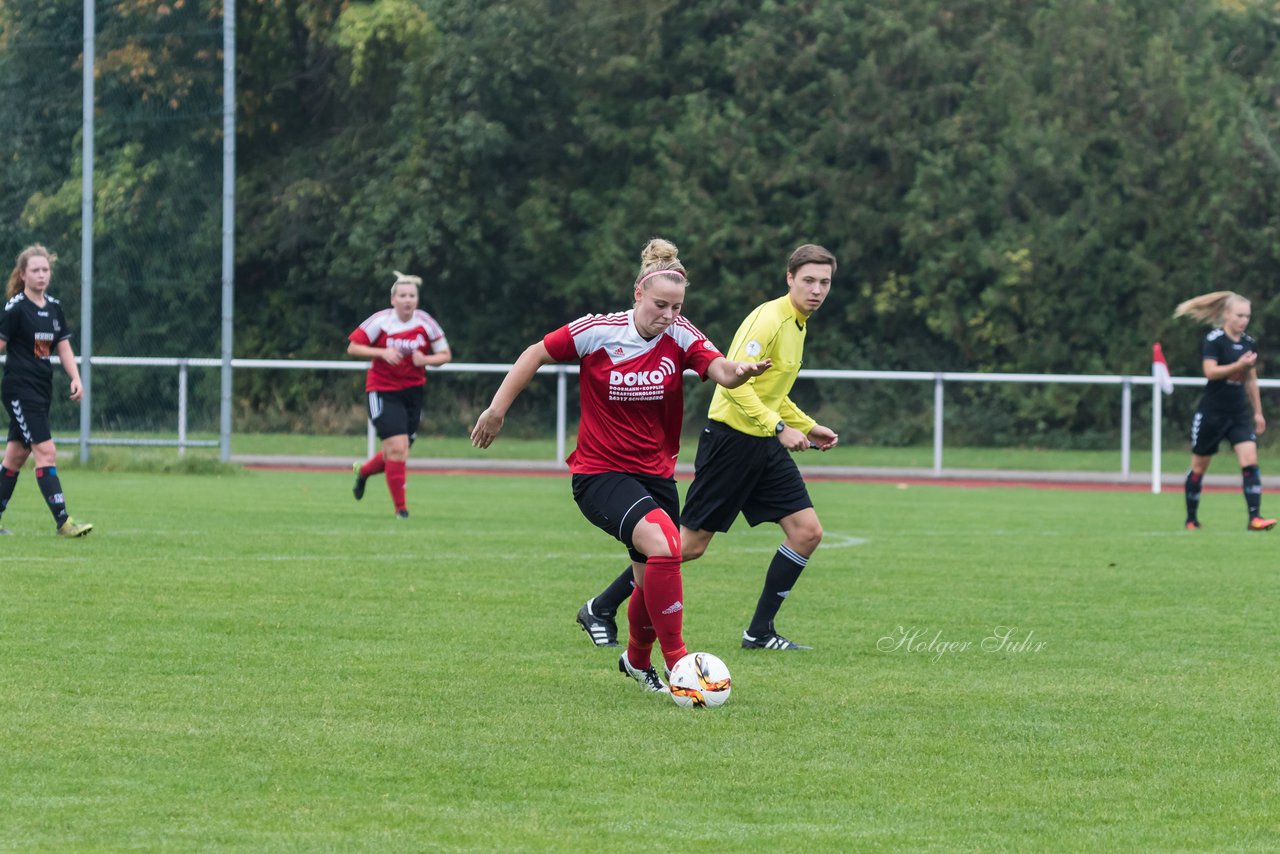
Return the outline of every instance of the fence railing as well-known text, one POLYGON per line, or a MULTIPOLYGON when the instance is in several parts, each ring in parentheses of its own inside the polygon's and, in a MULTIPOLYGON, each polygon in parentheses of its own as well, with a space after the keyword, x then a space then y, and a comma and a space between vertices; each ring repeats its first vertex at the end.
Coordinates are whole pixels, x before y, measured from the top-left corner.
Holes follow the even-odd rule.
MULTIPOLYGON (((944 454, 945 384, 993 383, 1080 384, 1121 387, 1120 407, 1121 477, 1129 478, 1132 452, 1133 387, 1151 387, 1151 492, 1161 492, 1162 392, 1152 375, 1086 375, 1006 373, 801 369, 800 379, 847 381, 856 380, 933 383, 933 474, 942 475, 944 454)), ((84 423, 79 436, 60 439, 65 442, 78 441, 86 452, 90 445, 142 445, 177 446, 180 455, 189 447, 229 446, 221 440, 191 440, 187 433, 187 401, 190 369, 221 369, 222 360, 215 358, 185 358, 93 356, 89 361, 94 368, 116 366, 169 368, 178 370, 176 410, 177 440, 92 436, 84 423)), ((311 370, 366 371, 366 361, 231 359, 231 370, 311 370)), ((556 462, 562 462, 566 455, 568 398, 568 377, 578 375, 577 365, 553 365, 541 367, 539 374, 556 376, 556 462)), ((449 373, 507 373, 510 364, 474 363, 451 363, 428 370, 449 373)), ((1206 380, 1196 377, 1173 377, 1173 386, 1202 386, 1206 380)), ((1261 388, 1280 388, 1280 380, 1258 380, 1261 388)), ((374 452, 376 440, 371 424, 367 434, 370 455, 374 452)))

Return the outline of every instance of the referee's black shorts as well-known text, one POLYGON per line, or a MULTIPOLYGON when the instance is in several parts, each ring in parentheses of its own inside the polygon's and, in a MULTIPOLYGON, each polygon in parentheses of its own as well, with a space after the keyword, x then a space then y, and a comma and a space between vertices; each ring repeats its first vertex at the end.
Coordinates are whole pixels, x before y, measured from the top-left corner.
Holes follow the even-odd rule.
POLYGON ((574 499, 586 519, 626 545, 633 561, 643 563, 647 558, 632 546, 632 535, 638 522, 653 509, 662 509, 676 526, 680 524, 679 497, 675 480, 650 475, 608 472, 597 474, 576 474, 571 478, 574 499))
POLYGON ((813 506, 802 476, 791 455, 776 437, 760 437, 744 434, 720 422, 710 420, 701 433, 695 460, 695 476, 686 495, 681 524, 688 529, 727 532, 740 512, 752 527, 764 522, 776 522, 792 514, 813 506))

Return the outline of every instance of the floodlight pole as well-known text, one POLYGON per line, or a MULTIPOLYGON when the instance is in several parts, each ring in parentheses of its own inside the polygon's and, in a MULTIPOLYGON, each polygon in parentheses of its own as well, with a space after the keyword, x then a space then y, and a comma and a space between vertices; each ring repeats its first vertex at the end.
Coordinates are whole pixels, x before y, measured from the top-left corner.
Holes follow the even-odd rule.
POLYGON ((84 0, 83 46, 82 165, 81 320, 81 369, 82 397, 80 401, 80 439, 79 459, 83 463, 88 461, 90 444, 92 372, 91 368, 93 319, 92 303, 93 287, 93 197, 94 173, 95 31, 95 0, 84 0))
POLYGON ((227 463, 230 457, 234 294, 235 129, 235 0, 224 0, 223 27, 223 181, 222 204, 222 307, 220 425, 220 460, 227 463))

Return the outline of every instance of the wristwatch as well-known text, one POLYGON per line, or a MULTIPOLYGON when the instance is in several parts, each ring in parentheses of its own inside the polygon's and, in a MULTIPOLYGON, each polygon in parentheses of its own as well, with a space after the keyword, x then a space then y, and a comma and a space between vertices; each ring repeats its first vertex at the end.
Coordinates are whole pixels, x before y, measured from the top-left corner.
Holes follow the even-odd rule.
POLYGON ((780 420, 777 424, 775 428, 775 434, 780 434, 785 429, 786 425, 784 421, 780 420))

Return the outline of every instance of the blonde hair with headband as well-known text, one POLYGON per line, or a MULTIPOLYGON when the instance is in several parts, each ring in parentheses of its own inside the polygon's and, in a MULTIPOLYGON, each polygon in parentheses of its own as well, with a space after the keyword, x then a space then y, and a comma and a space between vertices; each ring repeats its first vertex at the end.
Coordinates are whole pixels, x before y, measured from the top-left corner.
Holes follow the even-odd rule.
POLYGON ((680 280, 687 284, 688 279, 686 269, 679 259, 677 247, 671 242, 661 238, 653 238, 642 248, 641 259, 642 263, 640 271, 635 282, 635 287, 643 288, 650 279, 664 274, 680 280))

